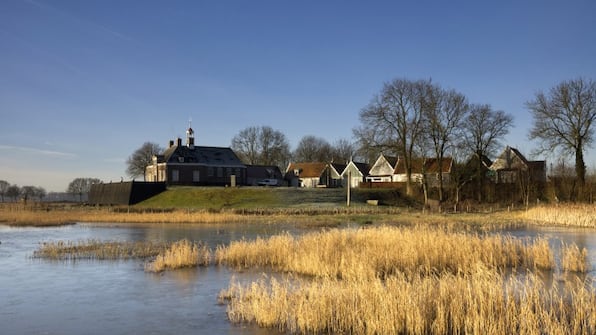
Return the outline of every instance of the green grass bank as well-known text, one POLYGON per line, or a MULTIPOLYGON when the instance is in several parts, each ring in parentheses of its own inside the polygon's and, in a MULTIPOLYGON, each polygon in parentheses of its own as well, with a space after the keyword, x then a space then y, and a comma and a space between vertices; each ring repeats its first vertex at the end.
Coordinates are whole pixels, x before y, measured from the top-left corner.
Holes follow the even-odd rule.
MULTIPOLYGON (((217 210, 226 209, 284 208, 306 208, 346 206, 347 198, 347 189, 316 189, 276 187, 246 187, 234 188, 212 187, 171 187, 163 193, 139 203, 134 207, 147 208, 179 208, 217 210)), ((350 191, 351 206, 365 206, 367 200, 378 200, 380 205, 412 207, 418 206, 415 202, 404 197, 397 190, 381 190, 358 189, 350 191)))

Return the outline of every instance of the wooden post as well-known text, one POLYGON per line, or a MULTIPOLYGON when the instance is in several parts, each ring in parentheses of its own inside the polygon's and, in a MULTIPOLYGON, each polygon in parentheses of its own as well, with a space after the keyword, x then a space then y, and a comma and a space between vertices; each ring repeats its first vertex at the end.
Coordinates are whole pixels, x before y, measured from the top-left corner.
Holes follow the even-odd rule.
POLYGON ((347 207, 350 207, 350 200, 351 182, 351 171, 348 171, 347 189, 347 207))

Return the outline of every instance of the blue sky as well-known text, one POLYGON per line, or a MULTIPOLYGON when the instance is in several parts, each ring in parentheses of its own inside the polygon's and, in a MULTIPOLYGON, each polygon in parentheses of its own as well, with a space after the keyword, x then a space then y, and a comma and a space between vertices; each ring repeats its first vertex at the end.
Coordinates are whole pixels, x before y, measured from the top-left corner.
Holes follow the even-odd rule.
MULTIPOLYGON (((460 91, 474 103, 486 103, 513 115, 516 123, 505 143, 518 148, 528 156, 536 144, 526 139, 533 120, 524 105, 539 90, 547 91, 561 81, 582 77, 596 80, 596 2, 592 1, 294 1, 85 1, 1 0, 0 11, 0 179, 15 184, 41 186, 50 191, 64 191, 71 180, 79 176, 118 181, 125 176, 126 158, 147 140, 165 146, 170 139, 183 136, 190 117, 198 145, 229 146, 233 136, 246 127, 266 125, 285 133, 293 149, 303 136, 316 135, 332 143, 339 139, 352 139, 352 129, 359 125, 358 113, 382 87, 383 83, 396 78, 429 79, 445 88, 460 91)), ((588 168, 596 169, 596 150, 587 151, 588 168)), ((554 157, 534 157, 551 161, 554 157)))

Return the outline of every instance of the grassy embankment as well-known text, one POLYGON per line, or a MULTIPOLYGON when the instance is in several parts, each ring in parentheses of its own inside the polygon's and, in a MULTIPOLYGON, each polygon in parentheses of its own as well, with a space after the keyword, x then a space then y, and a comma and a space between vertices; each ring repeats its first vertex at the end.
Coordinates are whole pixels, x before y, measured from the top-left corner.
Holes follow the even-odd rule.
POLYGON ((251 188, 228 188, 176 187, 134 206, 106 207, 82 206, 74 204, 37 204, 25 206, 21 204, 3 204, 0 208, 0 223, 12 225, 58 225, 78 222, 145 223, 217 223, 240 222, 270 222, 299 221, 303 218, 310 222, 339 223, 348 220, 359 222, 382 221, 393 214, 407 211, 406 207, 374 206, 365 206, 366 198, 372 196, 380 198, 382 203, 395 204, 412 204, 402 200, 391 191, 381 191, 371 194, 362 192, 354 194, 351 207, 346 207, 344 190, 338 189, 251 188))
POLYGON ((345 230, 311 233, 299 238, 282 235, 250 242, 237 241, 216 251, 217 262, 235 267, 265 269, 287 273, 286 279, 265 279, 249 284, 233 283, 219 295, 228 302, 228 317, 235 322, 248 322, 293 333, 412 334, 456 334, 460 333, 495 334, 593 334, 596 329, 596 293, 593 287, 560 274, 566 280, 555 285, 546 284, 542 277, 550 274, 571 272, 576 263, 588 269, 585 253, 576 253, 574 248, 562 248, 563 268, 555 272, 554 255, 546 240, 525 241, 499 235, 485 236, 427 227, 408 228, 384 227, 371 229, 345 230))
POLYGON ((423 214, 419 205, 392 190, 353 190, 351 207, 346 207, 345 189, 250 188, 186 187, 176 187, 134 206, 110 207, 83 206, 75 204, 2 204, 0 208, 0 224, 48 226, 82 222, 140 223, 208 223, 255 222, 304 222, 315 225, 320 224, 331 225, 345 222, 366 223, 404 223, 425 221, 436 222, 461 222, 479 225, 498 225, 525 222, 591 227, 596 227, 596 205, 576 206, 572 205, 542 206, 530 209, 526 212, 519 211, 513 212, 503 211, 487 213, 464 213, 456 215, 423 214), (366 199, 378 199, 381 206, 366 206, 366 199))

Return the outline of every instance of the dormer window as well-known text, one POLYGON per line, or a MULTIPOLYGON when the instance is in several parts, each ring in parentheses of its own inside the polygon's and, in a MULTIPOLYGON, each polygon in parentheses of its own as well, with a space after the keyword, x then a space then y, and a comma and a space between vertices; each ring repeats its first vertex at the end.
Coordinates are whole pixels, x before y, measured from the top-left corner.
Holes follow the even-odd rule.
POLYGON ((184 157, 181 156, 179 157, 178 158, 179 163, 184 163, 184 157))

